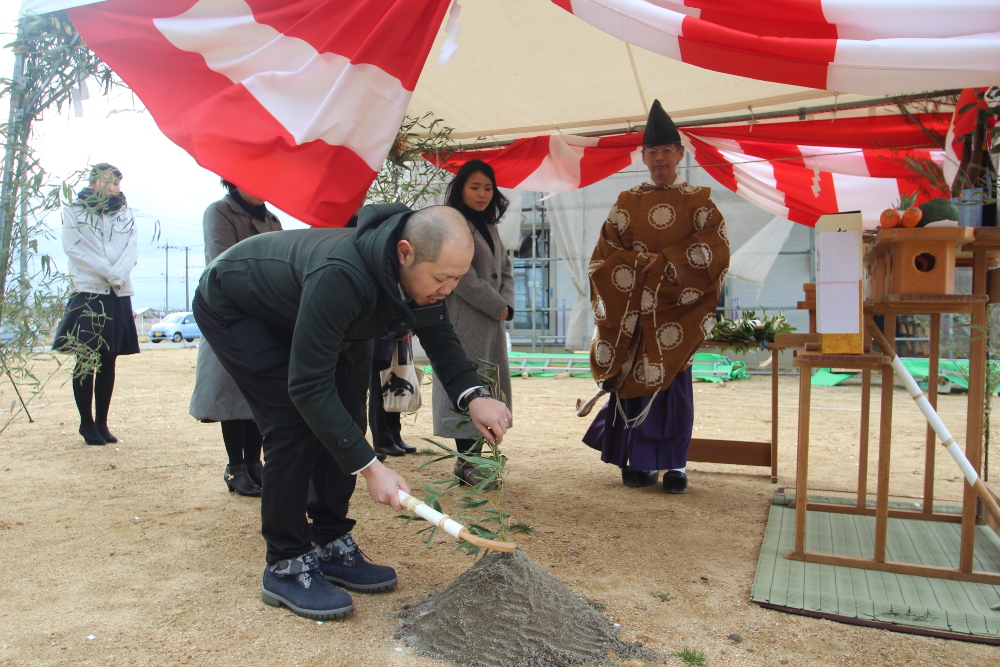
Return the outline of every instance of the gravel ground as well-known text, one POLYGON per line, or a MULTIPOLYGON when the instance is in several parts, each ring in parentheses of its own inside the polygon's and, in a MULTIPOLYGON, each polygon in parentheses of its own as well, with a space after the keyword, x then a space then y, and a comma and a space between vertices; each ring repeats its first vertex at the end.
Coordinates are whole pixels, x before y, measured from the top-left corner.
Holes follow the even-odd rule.
MULTIPOLYGON (((359 523, 353 535, 371 559, 396 567, 401 585, 388 595, 354 595, 357 611, 346 620, 321 624, 263 605, 258 594, 264 559, 257 500, 228 494, 221 478, 225 458, 218 426, 197 423, 186 414, 197 354, 195 348, 154 350, 121 359, 111 427, 123 441, 104 447, 86 447, 80 437, 69 385, 59 378, 32 404, 33 424, 20 416, 0 437, 0 601, 0 665, 200 665, 431 666, 448 664, 416 654, 394 637, 402 607, 443 591, 473 563, 442 538, 425 548, 422 537, 359 488, 352 511, 359 523)), ((689 467, 691 490, 684 496, 666 496, 658 488, 624 489, 616 472, 578 440, 588 422, 572 415, 575 399, 593 392, 590 379, 530 378, 514 380, 516 426, 504 443, 510 460, 505 495, 514 520, 532 525, 533 534, 514 538, 535 562, 579 595, 600 604, 625 641, 641 641, 664 658, 660 663, 620 659, 622 665, 685 664, 674 654, 685 648, 704 653, 708 666, 992 665, 999 660, 997 647, 913 636, 778 613, 751 604, 749 594, 773 490, 765 469, 693 463, 689 467)), ((814 389, 812 484, 818 488, 852 490, 856 480, 858 386, 814 389)), ((769 384, 764 377, 719 386, 696 384, 699 433, 746 439, 765 437, 769 431, 769 384)), ((924 426, 913 404, 897 389, 893 460, 893 493, 920 493, 924 426)), ((782 377, 779 485, 793 485, 796 379, 782 377)), ((431 457, 414 454, 391 462, 416 490, 448 473, 444 463, 419 468, 431 457)), ((941 413, 960 442, 964 431, 964 397, 941 396, 941 413)), ((937 495, 957 499, 962 484, 952 463, 939 457, 937 495)), ((404 439, 424 449, 430 429, 428 404, 415 420, 404 424, 404 439)), ((0 405, 10 405, 10 386, 0 386, 0 405)), ((481 632, 501 635, 509 629, 484 625, 481 632)))

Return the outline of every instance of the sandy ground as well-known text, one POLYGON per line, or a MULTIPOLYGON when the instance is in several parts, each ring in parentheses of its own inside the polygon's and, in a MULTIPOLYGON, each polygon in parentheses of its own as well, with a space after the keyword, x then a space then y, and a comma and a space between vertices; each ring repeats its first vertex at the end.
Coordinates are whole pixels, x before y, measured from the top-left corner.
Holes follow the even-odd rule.
MULTIPOLYGON (((200 665, 431 666, 444 664, 415 655, 392 638, 399 609, 442 590, 472 563, 442 539, 426 549, 414 529, 368 498, 361 481, 352 512, 360 522, 353 534, 370 558, 397 568, 401 585, 388 595, 354 595, 357 611, 344 621, 319 624, 264 605, 258 596, 264 556, 256 500, 229 494, 221 478, 225 459, 218 426, 197 423, 186 414, 196 349, 151 350, 121 360, 111 426, 123 441, 115 445, 88 448, 76 432, 77 420, 68 384, 56 382, 32 405, 33 425, 21 416, 0 438, 0 665, 200 665)), ((658 486, 639 490, 622 487, 617 472, 579 441, 588 421, 573 416, 573 401, 592 392, 591 380, 526 378, 514 380, 516 427, 505 442, 510 461, 506 493, 514 519, 532 525, 534 534, 515 538, 538 564, 579 594, 604 605, 626 640, 641 640, 665 656, 660 664, 683 665, 672 653, 686 647, 706 653, 708 665, 989 665, 998 661, 998 648, 868 629, 765 610, 748 601, 773 486, 765 469, 691 463, 691 489, 686 496, 665 495, 658 486)), ((856 480, 858 388, 815 388, 812 454, 812 487, 851 490, 856 480)), ((751 439, 769 437, 769 382, 762 377, 723 385, 696 384, 699 435, 751 439)), ((893 461, 893 493, 920 494, 924 423, 903 391, 897 388, 893 461)), ((796 381, 782 376, 779 486, 793 484, 796 381)), ((445 463, 418 469, 430 457, 415 455, 391 461, 415 489, 446 475, 445 463)), ((964 396, 942 396, 940 409, 959 441, 964 436, 964 396)), ((939 464, 938 496, 957 498, 961 488, 957 470, 946 459, 939 464)), ((405 440, 426 449, 430 409, 403 427, 405 440)), ((504 627, 483 627, 483 633, 504 633, 504 627)), ((9 405, 11 394, 6 386, 0 404, 9 405)))

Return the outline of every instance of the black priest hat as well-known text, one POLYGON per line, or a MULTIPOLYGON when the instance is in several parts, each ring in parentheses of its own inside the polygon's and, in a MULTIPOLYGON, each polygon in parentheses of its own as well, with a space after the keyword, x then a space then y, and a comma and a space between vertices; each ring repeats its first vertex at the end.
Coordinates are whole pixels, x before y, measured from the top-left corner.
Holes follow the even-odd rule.
POLYGON ((667 113, 666 114, 658 99, 652 104, 644 131, 643 148, 671 144, 682 144, 678 129, 667 113))

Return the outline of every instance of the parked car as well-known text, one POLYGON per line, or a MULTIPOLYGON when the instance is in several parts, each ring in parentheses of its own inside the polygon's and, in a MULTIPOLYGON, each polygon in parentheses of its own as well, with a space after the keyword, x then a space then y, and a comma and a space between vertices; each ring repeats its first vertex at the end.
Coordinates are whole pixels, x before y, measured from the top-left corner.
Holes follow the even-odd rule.
POLYGON ((201 337, 201 333, 192 312, 177 312, 168 315, 160 322, 152 326, 149 333, 150 342, 157 343, 169 339, 176 343, 185 340, 189 342, 201 337))

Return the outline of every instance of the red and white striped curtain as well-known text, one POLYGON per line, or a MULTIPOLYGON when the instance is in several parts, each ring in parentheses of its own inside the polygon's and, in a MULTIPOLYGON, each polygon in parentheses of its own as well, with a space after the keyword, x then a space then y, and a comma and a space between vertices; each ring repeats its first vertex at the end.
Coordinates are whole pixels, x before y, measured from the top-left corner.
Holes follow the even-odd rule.
POLYGON ((551 0, 555 4, 610 35, 649 51, 707 69, 754 79, 840 92, 878 95, 928 90, 989 86, 1000 83, 1000 10, 995 0, 753 0, 551 0))
POLYGON ((951 117, 932 114, 918 114, 913 120, 900 116, 854 118, 832 121, 824 120, 714 128, 704 127, 682 130, 698 163, 721 184, 764 209, 798 223, 813 226, 821 215, 840 211, 861 210, 867 226, 875 226, 880 211, 897 203, 904 194, 916 192, 918 204, 939 196, 951 196, 942 178, 927 179, 927 172, 938 174, 944 160, 944 152, 928 134, 945 137, 951 117))
MULTIPOLYGON (((869 225, 874 225, 881 211, 897 202, 904 193, 917 192, 919 203, 938 196, 950 196, 941 179, 929 180, 925 172, 939 170, 944 160, 944 152, 932 137, 946 137, 952 115, 923 113, 909 118, 897 115, 730 126, 706 126, 681 128, 682 139, 696 161, 719 183, 767 211, 811 227, 822 214, 860 209, 869 225)), ((632 165, 640 170, 641 132, 598 138, 557 135, 524 138, 504 148, 470 151, 450 156, 448 168, 454 171, 469 158, 486 160, 495 170, 499 186, 523 190, 558 192, 584 187, 632 165)))
POLYGON ((450 0, 105 0, 26 2, 24 10, 47 11, 73 4, 67 13, 86 42, 140 97, 165 135, 192 155, 199 164, 313 226, 343 226, 361 203, 391 147, 426 58, 450 0))

